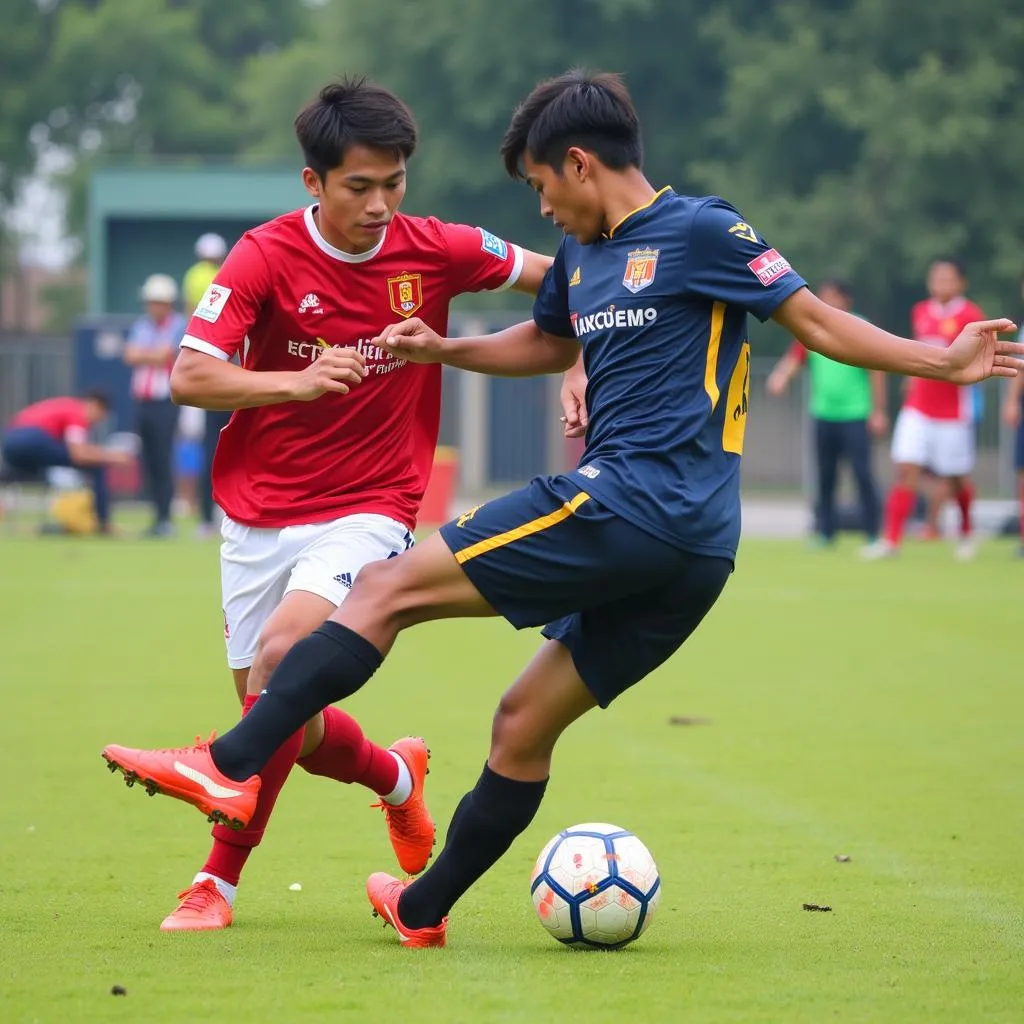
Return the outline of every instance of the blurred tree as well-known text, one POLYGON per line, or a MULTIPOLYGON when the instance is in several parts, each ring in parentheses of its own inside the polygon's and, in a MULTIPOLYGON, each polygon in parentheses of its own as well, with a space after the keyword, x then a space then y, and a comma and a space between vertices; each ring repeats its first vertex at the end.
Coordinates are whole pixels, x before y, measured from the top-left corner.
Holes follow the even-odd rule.
POLYGON ((247 63, 309 33, 309 8, 304 4, 282 4, 269 0, 253 0, 240 6, 207 0, 64 0, 55 8, 52 41, 43 77, 35 96, 36 139, 41 146, 57 146, 72 152, 76 162, 63 179, 69 194, 69 229, 79 237, 83 234, 85 184, 93 161, 124 158, 229 159, 248 146, 239 83, 247 63))
POLYGON ((625 72, 645 123, 648 175, 681 191, 720 193, 732 201, 810 278, 840 270, 855 279, 865 312, 900 330, 929 258, 952 251, 969 266, 978 299, 993 308, 1016 299, 1024 211, 1016 199, 1024 153, 1024 10, 1018 0, 905 0, 716 0, 518 0, 513 4, 487 4, 474 0, 393 0, 387 5, 355 0, 254 1, 241 5, 199 0, 10 0, 16 25, 0 43, 0 203, 11 196, 10 183, 32 168, 36 152, 26 141, 35 124, 35 144, 65 146, 79 158, 70 184, 72 224, 80 225, 88 157, 299 159, 291 125, 296 111, 332 74, 368 73, 409 101, 422 127, 422 146, 413 166, 407 210, 478 223, 549 252, 559 237, 536 216, 536 199, 506 181, 496 151, 513 106, 536 81, 578 63, 625 72))
POLYGON ((412 106, 421 128, 421 145, 413 166, 406 210, 479 223, 518 240, 552 252, 559 236, 535 216, 536 201, 524 187, 516 191, 507 180, 496 152, 513 107, 539 79, 560 73, 586 56, 587 65, 625 71, 647 114, 671 122, 670 132, 658 133, 655 121, 647 128, 652 167, 670 167, 675 185, 685 184, 680 152, 690 137, 700 134, 704 111, 700 103, 679 101, 682 89, 711 93, 716 69, 705 57, 706 48, 687 26, 703 6, 698 0, 681 0, 670 7, 653 0, 522 0, 514 4, 482 4, 475 0, 434 0, 429 4, 399 0, 387 5, 368 5, 356 0, 331 0, 317 10, 317 40, 312 49, 304 43, 250 63, 243 90, 247 103, 251 155, 298 157, 291 124, 297 110, 325 80, 338 73, 366 73, 397 92, 412 106))
POLYGON ((727 68, 721 115, 703 158, 690 166, 701 187, 725 193, 789 253, 809 277, 841 269, 857 281, 864 309, 895 329, 906 330, 908 305, 922 294, 925 267, 936 255, 951 254, 965 262, 977 297, 990 310, 1011 309, 1023 262, 1024 208, 1015 200, 1024 154, 1024 10, 1019 3, 990 0, 966 7, 952 0, 907 0, 899 5, 880 0, 791 0, 768 7, 769 16, 758 24, 744 23, 726 3, 703 21, 702 36, 727 68))
POLYGON ((534 199, 506 183, 495 151, 513 105, 539 79, 578 63, 625 72, 645 122, 649 175, 682 191, 719 192, 737 204, 810 278, 840 270, 855 279, 865 311, 903 331, 909 302, 920 295, 924 266, 937 253, 954 252, 968 264, 979 299, 991 306, 1010 301, 1020 266, 1024 208, 1013 201, 1024 156, 1024 10, 1016 0, 908 0, 900 5, 881 0, 719 0, 715 5, 685 0, 670 5, 651 0, 526 0, 500 5, 454 0, 367 5, 358 0, 325 0, 314 12, 315 38, 250 63, 243 86, 252 155, 297 156, 290 123, 300 104, 334 71, 366 72, 407 99, 416 113, 424 136, 410 182, 409 210, 487 223, 492 229, 550 251, 558 238, 532 215, 534 199))
POLYGON ((4 14, 9 30, 0 34, 0 281, 10 272, 16 263, 16 237, 8 227, 8 215, 22 182, 32 171, 36 162, 36 152, 30 141, 31 128, 40 118, 39 87, 53 33, 54 17, 43 10, 37 0, 6 0, 4 14))

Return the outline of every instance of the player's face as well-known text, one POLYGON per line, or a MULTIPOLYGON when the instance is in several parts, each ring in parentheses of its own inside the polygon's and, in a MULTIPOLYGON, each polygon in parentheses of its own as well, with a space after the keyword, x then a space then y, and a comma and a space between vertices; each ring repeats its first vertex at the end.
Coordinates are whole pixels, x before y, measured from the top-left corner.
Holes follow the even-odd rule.
POLYGON ((172 313, 172 307, 171 303, 150 301, 144 304, 148 315, 155 323, 161 323, 172 313))
POLYGON ((85 409, 88 422, 94 425, 104 419, 106 415, 106 411, 100 403, 90 399, 86 401, 85 409))
POLYGON ((353 253, 365 252, 378 243, 404 197, 406 186, 406 161, 401 155, 357 145, 349 149, 342 164, 330 170, 324 180, 308 167, 303 170, 303 181, 310 194, 320 202, 317 217, 318 227, 325 240, 341 250, 353 253))
POLYGON ((930 296, 937 301, 943 303, 948 302, 962 294, 965 286, 965 282, 956 266, 946 262, 935 262, 929 269, 927 279, 927 288, 930 296))
POLYGON ((524 156, 524 169, 526 181, 539 195, 541 216, 552 219, 555 225, 584 244, 592 243, 600 237, 604 227, 604 217, 596 196, 592 179, 584 173, 581 177, 577 163, 567 156, 561 173, 549 165, 535 163, 527 152, 524 156))

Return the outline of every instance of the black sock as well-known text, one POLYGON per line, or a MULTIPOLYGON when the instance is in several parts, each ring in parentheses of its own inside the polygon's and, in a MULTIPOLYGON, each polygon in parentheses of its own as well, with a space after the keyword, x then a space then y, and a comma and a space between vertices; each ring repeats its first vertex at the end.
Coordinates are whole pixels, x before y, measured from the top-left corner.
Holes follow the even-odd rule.
POLYGON ((517 781, 497 774, 486 765, 474 789, 463 797, 451 821, 444 848, 430 869, 403 892, 399 904, 399 915, 402 923, 411 929, 437 926, 458 899, 505 853, 515 839, 531 822, 542 801, 547 781, 533 782, 517 781))
POLYGON ((228 778, 241 781, 259 772, 283 742, 323 708, 356 692, 368 681, 383 660, 379 651, 363 637, 339 623, 328 621, 306 638, 293 646, 275 670, 259 698, 237 725, 212 743, 211 752, 215 765, 228 778))

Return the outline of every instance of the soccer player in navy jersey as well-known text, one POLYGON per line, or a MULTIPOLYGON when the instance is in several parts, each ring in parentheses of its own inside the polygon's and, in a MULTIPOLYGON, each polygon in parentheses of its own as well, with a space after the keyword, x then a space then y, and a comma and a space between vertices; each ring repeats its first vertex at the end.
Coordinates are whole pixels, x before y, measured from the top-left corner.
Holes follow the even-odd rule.
POLYGON ((947 350, 896 337, 819 301, 781 255, 729 204, 718 198, 690 198, 654 188, 642 174, 639 124, 629 95, 617 76, 574 71, 539 85, 515 112, 501 148, 507 169, 538 192, 542 210, 566 235, 537 298, 532 320, 487 337, 445 339, 414 318, 390 327, 374 342, 404 359, 508 376, 561 372, 575 363, 581 347, 588 379, 586 450, 576 471, 537 478, 520 490, 468 511, 411 551, 364 567, 347 601, 323 625, 286 655, 245 720, 213 743, 164 752, 108 747, 106 753, 157 789, 244 821, 259 792, 258 771, 283 741, 321 707, 355 693, 369 680, 402 630, 432 619, 502 615, 518 628, 543 625, 546 642, 501 700, 495 716, 488 760, 476 785, 457 806, 442 854, 414 883, 375 873, 366 884, 370 902, 408 946, 443 946, 450 908, 528 826, 543 799, 555 743, 567 726, 589 710, 607 705, 678 650, 716 601, 733 569, 740 528, 739 473, 749 388, 748 310, 762 320, 773 317, 815 352, 872 369, 967 383, 1017 373, 1024 346, 997 339, 1008 319, 970 324, 947 350))

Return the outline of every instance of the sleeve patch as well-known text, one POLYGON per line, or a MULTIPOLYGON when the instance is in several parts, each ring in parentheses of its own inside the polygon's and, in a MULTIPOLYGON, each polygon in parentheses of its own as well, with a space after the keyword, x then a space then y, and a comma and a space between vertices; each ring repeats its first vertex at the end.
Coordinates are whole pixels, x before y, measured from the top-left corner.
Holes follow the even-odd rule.
POLYGON ((231 294, 232 289, 218 284, 211 284, 206 290, 194 312, 194 316, 214 324, 219 318, 231 294))
POLYGON ((747 265, 759 280, 763 286, 767 287, 792 270, 791 264, 774 249, 770 249, 751 260, 747 265))
POLYGON ((506 242, 500 238, 482 228, 478 228, 482 239, 482 250, 496 257, 501 260, 507 259, 508 253, 508 247, 506 242))

